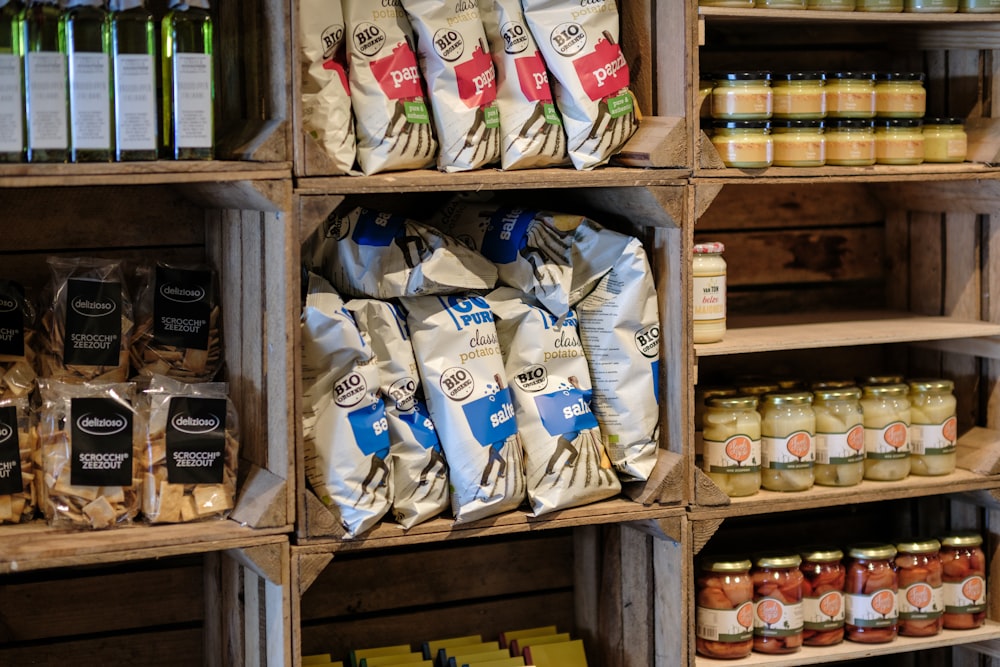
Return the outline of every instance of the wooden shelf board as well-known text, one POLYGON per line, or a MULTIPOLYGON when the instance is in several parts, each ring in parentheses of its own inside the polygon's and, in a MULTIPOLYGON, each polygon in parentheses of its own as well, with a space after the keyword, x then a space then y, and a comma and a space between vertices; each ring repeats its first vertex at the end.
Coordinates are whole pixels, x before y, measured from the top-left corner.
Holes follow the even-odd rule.
POLYGON ((211 161, 159 161, 144 162, 77 164, 0 164, 0 188, 112 185, 187 183, 291 179, 291 162, 211 161))
POLYGON ((862 23, 918 24, 923 23, 939 24, 992 23, 1000 22, 1000 14, 934 13, 918 13, 902 12, 892 13, 851 11, 791 10, 760 8, 745 9, 720 7, 699 7, 698 12, 700 17, 710 21, 751 21, 756 22, 818 21, 827 22, 836 21, 862 23))
POLYGON ((899 637, 895 641, 883 644, 862 644, 845 641, 838 645, 826 647, 804 647, 796 653, 785 655, 767 655, 755 653, 745 659, 731 660, 719 660, 696 656, 695 667, 723 666, 736 667, 755 666, 778 667, 795 667, 806 665, 828 663, 951 646, 966 644, 1000 638, 1000 623, 988 620, 985 625, 977 629, 963 630, 945 630, 933 637, 899 637))
POLYGON ((229 520, 182 524, 146 525, 136 524, 132 526, 100 531, 69 531, 52 529, 42 521, 0 527, 0 574, 49 568, 119 562, 207 552, 233 548, 240 548, 285 541, 292 527, 288 526, 266 529, 252 529, 229 520))
POLYGON ((885 311, 847 311, 843 312, 811 313, 740 318, 730 318, 724 340, 717 343, 695 345, 695 354, 700 357, 810 348, 820 348, 943 340, 978 338, 1000 335, 1000 324, 940 316, 920 316, 905 312, 885 311))
POLYGON ((983 475, 959 468, 949 475, 926 477, 912 475, 903 480, 892 482, 883 482, 864 480, 858 485, 850 487, 838 487, 816 486, 804 492, 778 492, 763 490, 752 496, 732 498, 730 505, 715 507, 691 506, 690 515, 693 520, 728 518, 853 504, 872 503, 880 501, 954 493, 983 489, 1000 488, 1000 475, 983 475))
POLYGON ((487 169, 455 173, 445 173, 429 169, 398 172, 367 176, 306 177, 296 179, 296 194, 349 194, 394 193, 412 191, 462 191, 592 187, 623 187, 685 185, 691 171, 683 169, 656 169, 652 170, 618 167, 606 167, 588 171, 579 171, 568 167, 511 171, 487 169))
POLYGON ((787 183, 815 182, 819 178, 823 183, 859 181, 875 182, 969 180, 1000 178, 1000 168, 980 163, 966 162, 957 164, 934 164, 930 163, 908 166, 878 165, 859 167, 828 166, 807 168, 801 167, 773 167, 758 169, 722 168, 718 169, 702 168, 694 172, 695 183, 729 183, 736 182, 787 183))
POLYGON ((313 552, 329 552, 365 550, 451 540, 589 525, 640 521, 679 517, 686 513, 685 506, 646 506, 622 498, 618 498, 576 508, 558 511, 537 518, 521 511, 510 512, 482 520, 456 525, 451 519, 439 518, 418 525, 406 531, 396 524, 384 522, 377 525, 365 535, 355 540, 342 540, 334 538, 299 538, 298 545, 311 547, 313 552))

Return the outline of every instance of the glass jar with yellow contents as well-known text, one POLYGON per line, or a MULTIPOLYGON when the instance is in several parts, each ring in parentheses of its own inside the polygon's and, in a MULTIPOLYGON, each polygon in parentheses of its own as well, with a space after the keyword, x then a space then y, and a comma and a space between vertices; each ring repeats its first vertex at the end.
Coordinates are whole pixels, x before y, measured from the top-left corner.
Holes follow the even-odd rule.
POLYGON ((831 118, 872 118, 876 116, 875 95, 875 73, 862 71, 841 71, 827 73, 825 90, 826 94, 827 116, 831 118))
POLYGON ((773 143, 770 133, 770 122, 761 120, 739 121, 724 121, 719 120, 712 122, 713 130, 711 141, 726 166, 737 168, 761 168, 770 166, 773 161, 773 143))
POLYGON ((777 119, 823 119, 826 115, 825 72, 797 71, 773 75, 772 86, 773 107, 772 116, 777 119))
POLYGON ((882 118, 922 118, 926 110, 926 92, 924 86, 924 74, 920 72, 884 72, 876 75, 875 86, 876 116, 882 118))
POLYGON ((881 481, 897 481, 905 478, 911 473, 909 428, 911 423, 911 411, 907 384, 864 385, 861 403, 863 418, 865 449, 865 479, 881 481))
POLYGON ((711 114, 713 118, 725 120, 766 120, 772 116, 772 104, 771 73, 767 71, 736 71, 738 72, 715 73, 711 99, 711 114))
POLYGON ((959 12, 966 13, 1000 13, 1000 0, 961 0, 959 8, 959 12))
POLYGON ((812 167, 824 165, 826 160, 826 149, 823 120, 773 120, 771 130, 774 147, 773 162, 774 166, 812 167))
POLYGON ((925 162, 946 163, 957 163, 965 161, 967 154, 968 141, 962 118, 946 117, 930 117, 924 119, 923 132, 925 143, 925 162))
POLYGON ((856 10, 863 12, 902 12, 904 7, 904 0, 858 0, 856 10))
POLYGON ((952 13, 958 11, 959 0, 905 0, 905 11, 919 13, 952 13))
POLYGON ((813 487, 814 477, 816 418, 812 407, 813 397, 810 392, 783 392, 765 394, 761 400, 762 425, 761 429, 762 473, 762 488, 775 491, 803 491, 813 487))
POLYGON ((880 119, 875 120, 875 138, 876 160, 877 164, 904 165, 911 165, 923 163, 924 158, 924 136, 922 132, 922 123, 921 119, 904 118, 880 119))
POLYGON ((957 423, 957 401, 953 392, 954 382, 946 379, 920 379, 910 381, 909 398, 911 405, 910 437, 911 441, 911 474, 928 476, 950 474, 956 467, 957 423))
POLYGON ((703 429, 704 452, 702 469, 721 490, 732 497, 755 495, 761 488, 761 415, 756 411, 757 399, 751 395, 707 398, 704 414, 703 429))
POLYGON ((856 0, 808 0, 807 5, 807 9, 830 11, 853 11, 856 6, 856 0))
POLYGON ((826 147, 826 161, 827 165, 850 166, 861 166, 872 165, 876 162, 874 127, 873 121, 869 119, 835 119, 826 121, 825 133, 826 147))

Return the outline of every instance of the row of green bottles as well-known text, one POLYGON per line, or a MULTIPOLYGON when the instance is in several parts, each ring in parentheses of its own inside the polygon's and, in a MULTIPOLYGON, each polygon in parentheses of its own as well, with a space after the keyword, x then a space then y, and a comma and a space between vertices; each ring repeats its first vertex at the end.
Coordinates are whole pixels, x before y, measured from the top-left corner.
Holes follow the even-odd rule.
POLYGON ((171 0, 169 11, 162 22, 163 127, 159 128, 156 100, 156 25, 143 0, 109 0, 109 13, 101 0, 65 0, 61 10, 58 0, 30 0, 23 8, 18 0, 0 0, 0 162, 22 161, 26 155, 28 162, 88 162, 150 160, 158 158, 158 132, 163 142, 163 156, 175 159, 212 159, 214 153, 212 31, 208 0, 171 0))

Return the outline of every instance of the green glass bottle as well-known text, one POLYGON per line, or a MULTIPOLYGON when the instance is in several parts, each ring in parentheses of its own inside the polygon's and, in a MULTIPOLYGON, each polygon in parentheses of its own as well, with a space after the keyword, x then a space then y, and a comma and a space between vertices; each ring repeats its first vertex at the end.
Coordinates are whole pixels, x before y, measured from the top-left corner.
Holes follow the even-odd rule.
POLYGON ((145 0, 109 0, 111 15, 112 65, 114 86, 113 90, 116 146, 115 159, 119 161, 154 160, 158 157, 158 130, 156 76, 156 27, 152 13, 147 9, 145 0))
POLYGON ((24 71, 27 131, 26 155, 29 162, 67 162, 69 153, 68 92, 66 72, 66 57, 60 47, 60 11, 57 0, 29 0, 22 15, 22 43, 24 51, 24 71))
POLYGON ((163 101, 163 139, 167 157, 178 160, 201 159, 209 160, 214 158, 214 92, 213 31, 209 0, 170 0, 169 9, 161 24, 162 35, 163 101))
POLYGON ((113 132, 110 54, 110 22, 102 0, 67 0, 60 22, 60 35, 66 55, 69 87, 70 129, 70 159, 74 162, 106 162, 111 160, 113 148, 113 132))
POLYGON ((24 112, 24 105, 22 79, 23 56, 21 31, 22 9, 20 2, 13 0, 0 0, 0 163, 21 162, 25 159, 24 112))

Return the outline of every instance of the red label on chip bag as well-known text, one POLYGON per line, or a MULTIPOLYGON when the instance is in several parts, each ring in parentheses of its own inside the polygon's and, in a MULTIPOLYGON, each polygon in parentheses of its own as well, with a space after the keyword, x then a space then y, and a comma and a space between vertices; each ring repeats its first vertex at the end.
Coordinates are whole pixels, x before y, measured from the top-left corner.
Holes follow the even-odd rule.
POLYGON ((350 95, 350 88, 343 64, 335 60, 326 60, 323 64, 323 69, 335 72, 338 76, 344 90, 350 95))
POLYGON ((459 95, 464 104, 470 109, 486 107, 496 100, 496 74, 491 57, 479 45, 473 50, 472 58, 466 62, 456 66, 455 71, 459 95))
POLYGON ((384 94, 390 99, 395 100, 422 98, 423 94, 420 75, 415 55, 407 43, 401 42, 393 50, 391 54, 385 57, 371 61, 370 68, 384 94))
POLYGON ((584 91, 592 101, 600 100, 617 94, 629 85, 629 69, 619 46, 611 43, 605 39, 601 39, 596 43, 594 51, 573 61, 574 66, 584 91))
POLYGON ((519 82, 522 92, 527 100, 533 102, 551 102, 553 98, 550 87, 546 68, 540 52, 536 50, 534 54, 528 56, 514 59, 515 65, 519 82))

